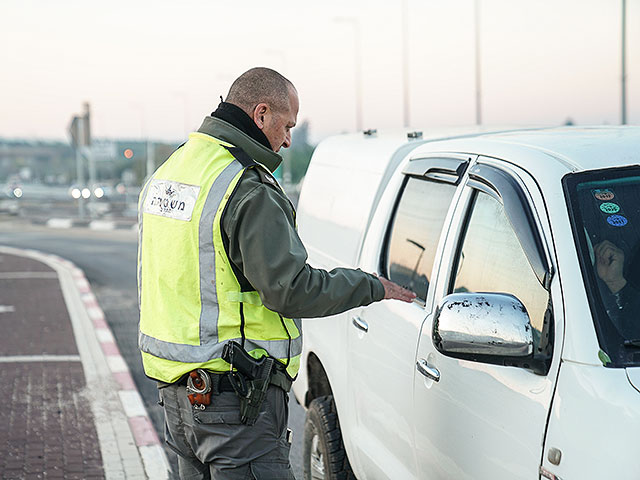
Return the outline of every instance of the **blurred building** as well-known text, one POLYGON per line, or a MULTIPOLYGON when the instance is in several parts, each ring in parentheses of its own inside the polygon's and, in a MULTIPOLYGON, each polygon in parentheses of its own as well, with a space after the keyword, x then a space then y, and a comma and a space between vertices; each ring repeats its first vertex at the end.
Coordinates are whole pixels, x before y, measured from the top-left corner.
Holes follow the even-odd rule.
POLYGON ((74 152, 67 142, 31 140, 16 140, 0 139, 0 182, 6 182, 8 178, 17 177, 24 181, 28 181, 44 183, 66 183, 73 174, 74 160, 74 152))
MULTIPOLYGON (((77 173, 74 149, 66 142, 57 141, 0 139, 0 183, 4 183, 11 179, 18 179, 25 182, 68 185, 76 182, 77 173)), ((145 178, 148 145, 146 141, 134 140, 117 140, 93 139, 91 148, 96 170, 96 179, 102 182, 118 182, 122 180, 123 173, 127 171, 134 175, 135 183, 141 183, 145 178)), ((163 162, 178 145, 160 142, 154 142, 154 165, 156 166, 163 162)), ((85 159, 85 169, 89 168, 85 159)))

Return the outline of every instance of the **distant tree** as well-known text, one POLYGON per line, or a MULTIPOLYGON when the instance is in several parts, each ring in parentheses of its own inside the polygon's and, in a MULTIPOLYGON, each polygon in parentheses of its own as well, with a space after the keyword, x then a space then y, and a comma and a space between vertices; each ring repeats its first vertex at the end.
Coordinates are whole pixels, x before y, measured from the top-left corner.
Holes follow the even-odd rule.
MULTIPOLYGON (((177 145, 156 142, 154 145, 154 170, 162 164, 164 163, 177 147, 177 145)), ((145 151, 134 159, 133 168, 136 175, 136 179, 137 183, 141 184, 144 182, 146 173, 146 147, 145 151)))
POLYGON ((294 185, 300 182, 306 173, 311 157, 316 147, 309 142, 309 122, 305 120, 293 130, 292 146, 284 153, 286 165, 291 176, 290 181, 294 185))

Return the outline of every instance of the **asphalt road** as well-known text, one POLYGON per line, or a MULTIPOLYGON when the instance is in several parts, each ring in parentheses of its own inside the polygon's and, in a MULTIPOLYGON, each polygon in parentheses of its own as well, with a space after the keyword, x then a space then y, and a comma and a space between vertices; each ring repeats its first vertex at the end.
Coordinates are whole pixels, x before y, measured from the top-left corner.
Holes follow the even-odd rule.
MULTIPOLYGON (((60 230, 31 225, 28 221, 11 217, 0 217, 0 244, 52 253, 71 261, 84 271, 112 330, 122 355, 127 363, 160 438, 164 436, 162 410, 157 404, 157 391, 154 383, 144 375, 137 345, 137 326, 138 320, 136 274, 136 261, 137 241, 135 231, 118 231, 100 232, 87 229, 64 229, 60 230)), ((295 434, 290 458, 296 477, 302 480, 301 451, 304 412, 291 394, 289 426, 295 434)), ((167 454, 172 464, 176 465, 174 453, 167 449, 167 454)))

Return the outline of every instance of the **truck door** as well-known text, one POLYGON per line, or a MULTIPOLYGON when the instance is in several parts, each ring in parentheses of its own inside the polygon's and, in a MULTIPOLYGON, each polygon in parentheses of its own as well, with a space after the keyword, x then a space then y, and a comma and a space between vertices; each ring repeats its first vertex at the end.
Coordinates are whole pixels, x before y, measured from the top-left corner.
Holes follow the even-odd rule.
MULTIPOLYGON (((350 458, 366 478, 413 478, 417 476, 413 447, 411 411, 415 356, 420 329, 425 317, 424 305, 443 226, 455 194, 460 172, 467 166, 468 156, 461 159, 433 159, 414 161, 405 169, 403 183, 398 195, 383 214, 387 216, 386 228, 378 236, 387 237, 381 252, 378 247, 375 257, 361 262, 362 267, 369 270, 378 270, 393 281, 415 291, 417 300, 411 304, 399 302, 380 302, 353 313, 348 336, 348 378, 351 419, 356 427, 350 458)), ((380 243, 379 239, 373 235, 366 240, 380 243)))
POLYGON ((553 317, 552 298, 560 296, 558 283, 553 276, 549 251, 541 230, 539 218, 520 174, 496 161, 480 159, 470 170, 446 243, 432 304, 427 307, 428 315, 422 327, 417 353, 414 390, 413 421, 419 477, 427 479, 525 479, 538 478, 546 425, 559 361, 559 347, 554 359, 553 317), (517 297, 527 310, 531 322, 535 360, 516 366, 504 366, 507 362, 500 358, 464 358, 439 350, 434 342, 434 319, 438 314, 437 308, 445 296, 457 292, 507 293, 517 297))

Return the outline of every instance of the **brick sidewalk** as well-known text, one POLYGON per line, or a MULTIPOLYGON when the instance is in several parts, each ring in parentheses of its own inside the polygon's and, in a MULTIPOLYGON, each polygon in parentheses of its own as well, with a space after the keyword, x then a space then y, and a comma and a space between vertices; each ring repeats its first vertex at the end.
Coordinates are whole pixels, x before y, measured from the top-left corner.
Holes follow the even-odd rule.
POLYGON ((97 306, 85 308, 86 298, 95 300, 81 272, 65 268, 62 262, 42 262, 39 255, 22 256, 4 247, 0 253, 0 388, 0 479, 54 478, 59 479, 166 478, 164 459, 156 455, 158 440, 138 402, 139 397, 107 326, 94 318, 101 312, 97 306))

